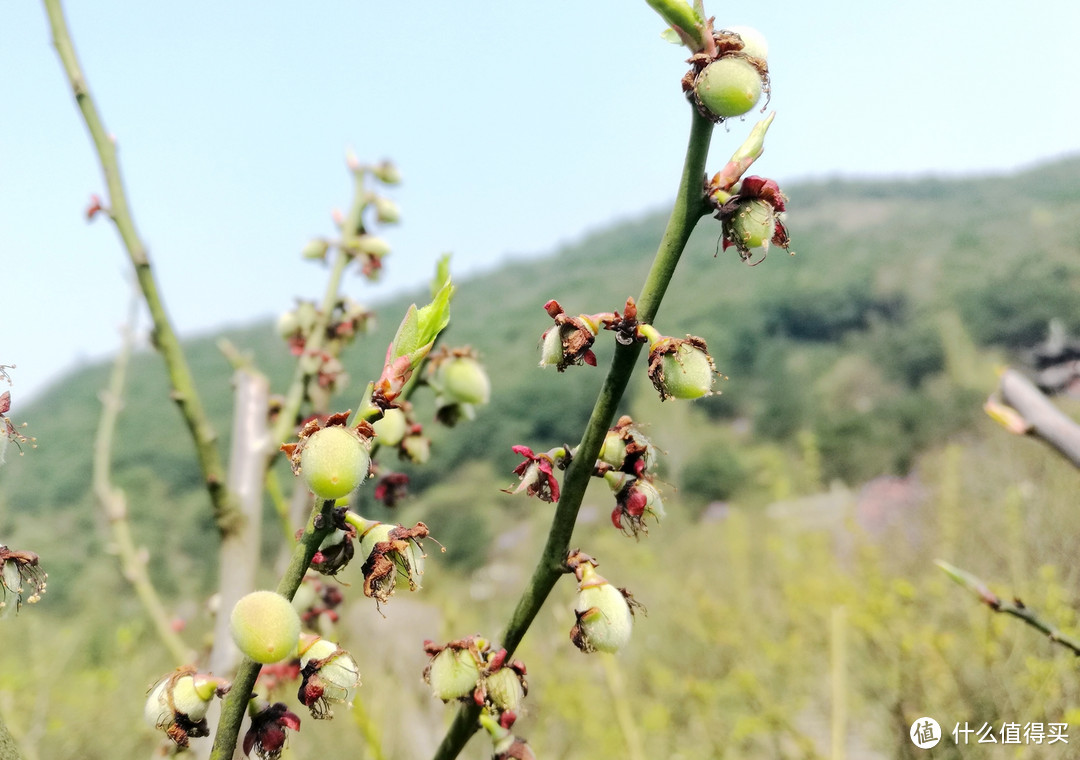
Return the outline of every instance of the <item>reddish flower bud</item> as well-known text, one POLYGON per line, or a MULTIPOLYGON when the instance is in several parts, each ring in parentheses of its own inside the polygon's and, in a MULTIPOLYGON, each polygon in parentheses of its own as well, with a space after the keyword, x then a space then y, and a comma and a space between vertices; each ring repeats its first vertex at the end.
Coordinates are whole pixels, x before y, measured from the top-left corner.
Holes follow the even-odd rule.
POLYGON ((717 218, 721 220, 723 232, 723 248, 736 247, 743 261, 750 261, 752 249, 761 248, 764 255, 754 265, 763 260, 772 244, 787 250, 790 244, 789 234, 783 221, 783 213, 786 208, 786 198, 775 181, 756 176, 748 176, 736 185, 734 195, 730 195, 717 207, 718 198, 725 195, 709 196, 713 206, 717 208, 717 218))
POLYGON ((648 533, 644 522, 650 518, 659 521, 665 514, 661 496, 658 490, 650 481, 643 478, 635 478, 624 473, 608 472, 603 476, 616 496, 616 506, 611 515, 613 525, 627 534, 637 537, 642 532, 648 533))
POLYGON ((599 455, 600 461, 619 471, 641 477, 655 466, 656 450, 651 441, 635 426, 631 417, 623 415, 607 433, 599 455))
POLYGON ((528 446, 518 445, 511 448, 514 452, 525 457, 525 461, 518 465, 513 472, 520 477, 520 482, 516 490, 502 489, 504 493, 516 494, 524 491, 530 496, 536 496, 543 501, 554 503, 559 499, 559 484, 552 467, 558 466, 561 470, 566 467, 570 459, 569 453, 564 446, 545 453, 535 454, 528 446))
POLYGON ((286 729, 300 731, 300 718, 289 710, 283 702, 271 704, 264 698, 254 695, 249 702, 248 711, 251 721, 243 741, 243 752, 249 757, 253 749, 261 760, 278 760, 287 741, 286 729))

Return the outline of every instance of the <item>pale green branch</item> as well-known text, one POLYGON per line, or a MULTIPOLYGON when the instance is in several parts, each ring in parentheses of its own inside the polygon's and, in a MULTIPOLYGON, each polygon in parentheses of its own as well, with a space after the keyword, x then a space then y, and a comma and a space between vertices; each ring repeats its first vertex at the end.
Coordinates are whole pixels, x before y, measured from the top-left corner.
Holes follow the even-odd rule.
POLYGON ((92 138, 107 185, 109 213, 122 239, 153 322, 153 342, 165 361, 172 388, 171 397, 176 403, 194 441, 203 480, 211 499, 216 527, 223 536, 238 528, 241 519, 229 496, 225 481, 225 470, 217 445, 217 435, 205 414, 179 341, 164 307, 145 246, 138 236, 123 184, 114 139, 107 132, 92 98, 74 49, 59 0, 44 0, 52 31, 53 40, 77 104, 92 138))
POLYGON ((157 634, 178 665, 191 663, 195 654, 172 627, 170 618, 147 572, 147 557, 136 546, 127 515, 126 499, 123 491, 112 486, 110 478, 111 454, 117 419, 121 408, 127 369, 134 341, 134 324, 136 320, 136 310, 133 302, 128 321, 124 328, 122 346, 115 359, 107 388, 101 394, 102 412, 93 447, 92 488, 107 520, 115 550, 121 565, 123 576, 127 579, 152 623, 157 634))

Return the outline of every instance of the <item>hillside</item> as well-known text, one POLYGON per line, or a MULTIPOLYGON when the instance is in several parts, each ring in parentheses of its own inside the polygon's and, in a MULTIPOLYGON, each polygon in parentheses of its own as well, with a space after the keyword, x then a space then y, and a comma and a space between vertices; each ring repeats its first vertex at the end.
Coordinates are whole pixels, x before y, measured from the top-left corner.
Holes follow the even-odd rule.
MULTIPOLYGON (((725 376, 723 394, 694 405, 692 415, 712 421, 703 432, 690 432, 686 420, 668 426, 683 436, 666 442, 673 464, 665 476, 690 503, 738 496, 761 504, 776 492, 750 476, 761 464, 747 454, 760 444, 797 452, 796 432, 811 433, 821 456, 820 480, 856 484, 884 473, 905 473, 919 451, 971 423, 993 379, 969 349, 1011 352, 1041 339, 1052 316, 1080 332, 1080 161, 1070 159, 1008 177, 888 182, 825 181, 788 188, 794 256, 774 251, 761 266, 747 268, 732 254, 716 255, 718 224, 707 219, 698 226, 656 323, 663 332, 704 336, 725 376)), ((479 456, 493 461, 497 471, 508 473, 517 461, 509 446, 520 442, 543 448, 573 440, 592 404, 603 370, 577 367, 561 376, 537 369, 537 341, 549 323, 541 305, 553 296, 572 312, 618 309, 642 280, 666 219, 656 213, 596 232, 549 257, 512 263, 460 283, 447 342, 479 348, 494 383, 493 399, 473 423, 435 433, 437 453, 428 467, 413 472, 417 492, 479 456)), ((102 547, 89 487, 91 445, 107 366, 88 366, 43 394, 33 406, 20 408, 40 447, 0 469, 0 533, 11 545, 47 545, 58 530, 67 549, 50 563, 56 598, 74 591, 77 568, 102 547)), ((177 551, 159 576, 165 585, 212 552, 213 533, 179 418, 169 401, 158 356, 137 355, 115 455, 115 479, 133 495, 135 527, 145 538, 166 530, 177 551)), ((188 342, 189 358, 210 415, 227 442, 230 413, 229 367, 215 346, 216 335, 188 342)), ((352 408, 365 378, 373 377, 401 313, 414 296, 381 305, 379 327, 345 358, 354 382, 339 403, 352 408)), ((242 351, 250 352, 280 391, 291 369, 291 358, 268 324, 223 333, 242 351)), ((660 405, 641 371, 627 403, 646 424, 686 414, 660 405)))
MULTIPOLYGON (((1016 621, 992 614, 941 575, 932 562, 942 556, 984 577, 998 593, 1018 596, 1066 633, 1079 630, 1074 539, 1080 532, 1075 470, 1031 440, 1010 436, 984 418, 979 407, 995 381, 993 368, 1042 338, 1051 317, 1080 334, 1080 158, 1005 177, 904 181, 826 181, 789 188, 794 257, 775 251, 757 268, 715 251, 719 229, 708 219, 699 225, 655 325, 663 332, 704 336, 725 376, 723 394, 695 403, 661 403, 640 370, 624 404, 663 450, 660 477, 669 516, 637 543, 611 529, 603 486, 586 495, 574 539, 649 608, 618 658, 579 655, 566 639, 574 618, 567 583, 556 589, 517 653, 528 665, 531 690, 520 725, 541 758, 678 757, 813 758, 835 756, 837 724, 851 758, 911 757, 907 729, 917 716, 1000 725, 1005 720, 1080 723, 1080 686, 1072 655, 1016 621)), ((393 520, 424 520, 448 550, 430 558, 421 593, 399 592, 381 613, 358 594, 359 571, 350 566, 339 579, 349 599, 337 632, 364 670, 355 708, 292 739, 290 757, 429 757, 446 713, 421 681, 423 639, 492 632, 508 615, 541 543, 548 506, 498 491, 513 484, 514 443, 543 449, 574 440, 600 386, 610 345, 599 348, 599 368, 574 367, 562 375, 536 367, 538 338, 550 323, 541 304, 555 297, 572 313, 611 310, 635 294, 666 220, 652 215, 612 225, 546 258, 524 261, 460 282, 447 342, 478 347, 492 377, 493 398, 473 422, 448 429, 427 425, 435 440, 432 461, 411 471, 413 494, 393 520)), ((0 467, 0 542, 38 552, 51 577, 44 601, 0 627, 0 708, 33 757, 132 758, 149 756, 160 738, 141 724, 146 685, 173 666, 120 573, 89 490, 91 448, 108 366, 87 366, 17 411, 40 445, 0 467)), ((135 356, 114 458, 115 481, 126 489, 136 541, 149 548, 151 573, 193 646, 205 641, 217 543, 203 491, 157 355, 135 356)), ((293 359, 267 323, 187 342, 188 355, 209 413, 228 444, 230 370, 214 343, 225 336, 283 388, 293 359)), ((354 381, 338 404, 347 409, 378 367, 400 316, 414 296, 379 305, 380 323, 345 359, 354 381)), ((266 557, 278 551, 281 525, 266 520, 266 557)), ((938 754, 951 760, 968 754, 945 742, 938 754)), ((430 398, 419 393, 419 417, 431 419, 430 398)), ((475 741, 467 758, 491 756, 475 741)), ((369 503, 359 504, 365 516, 384 515, 369 503)), ((292 683, 271 698, 291 699, 292 683)))

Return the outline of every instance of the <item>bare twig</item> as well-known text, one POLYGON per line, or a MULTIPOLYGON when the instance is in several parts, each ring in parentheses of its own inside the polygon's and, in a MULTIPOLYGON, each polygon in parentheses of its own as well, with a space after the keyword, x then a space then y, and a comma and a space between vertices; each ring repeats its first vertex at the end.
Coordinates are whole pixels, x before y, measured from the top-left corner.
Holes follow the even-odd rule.
POLYGON ((138 235, 122 181, 114 138, 106 131, 77 58, 59 0, 43 0, 50 21, 54 43, 78 106, 93 140, 108 188, 108 214, 115 224, 130 259, 154 325, 153 343, 164 358, 172 387, 171 397, 176 403, 193 438, 204 483, 211 498, 216 526, 223 536, 238 529, 241 518, 229 495, 225 482, 225 471, 217 445, 217 435, 206 416, 178 338, 167 315, 151 266, 146 247, 138 235))
POLYGON ((1008 614, 1018 618, 1044 634, 1052 641, 1070 650, 1076 655, 1080 655, 1080 639, 1065 634, 1051 624, 1041 618, 1018 598, 1011 601, 1003 600, 991 591, 982 580, 970 573, 938 559, 935 563, 954 581, 968 590, 976 596, 993 611, 1008 614))
POLYGON ((139 600, 154 626, 155 630, 175 661, 182 664, 192 661, 194 654, 173 628, 168 614, 146 570, 147 554, 136 547, 127 516, 126 498, 122 490, 112 487, 110 478, 111 452, 117 419, 121 408, 127 368, 134 340, 135 302, 133 298, 131 313, 123 331, 122 346, 113 365, 108 386, 101 394, 102 412, 93 448, 93 463, 92 486, 94 494, 106 517, 123 575, 133 587, 139 600))
POLYGON ((1080 468, 1080 425, 1058 410, 1042 392, 1017 370, 1007 369, 1001 373, 998 392, 1001 401, 991 397, 985 408, 988 413, 1012 432, 1030 435, 1040 439, 1053 448, 1075 466, 1080 468))

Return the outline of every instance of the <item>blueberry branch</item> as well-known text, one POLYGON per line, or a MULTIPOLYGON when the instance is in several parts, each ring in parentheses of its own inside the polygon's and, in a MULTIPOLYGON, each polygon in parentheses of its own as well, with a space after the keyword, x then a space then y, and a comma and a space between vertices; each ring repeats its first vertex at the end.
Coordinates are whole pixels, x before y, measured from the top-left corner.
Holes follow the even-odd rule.
POLYGON ((153 322, 153 343, 164 359, 172 387, 171 397, 176 403, 193 438, 204 483, 211 498, 215 523, 223 537, 238 529, 241 518, 230 497, 225 481, 225 471, 217 444, 217 435, 205 414, 190 369, 162 301, 146 248, 136 230, 121 177, 115 141, 106 131, 77 58, 59 0, 43 0, 51 27, 54 45, 60 58, 77 104, 92 138, 107 185, 109 206, 108 215, 114 223, 125 247, 153 322))
MULTIPOLYGON (((223 701, 221 715, 209 760, 232 760, 245 711, 262 665, 245 656, 232 681, 231 689, 223 701)), ((276 589, 277 593, 291 600, 295 594, 321 543, 333 530, 332 512, 335 504, 334 500, 326 500, 318 509, 314 510, 301 538, 294 548, 290 562, 276 589)))
POLYGON ((937 560, 936 564, 954 581, 970 591, 993 611, 1011 615, 1020 619, 1030 626, 1043 633, 1052 641, 1070 650, 1076 655, 1080 656, 1080 639, 1064 634, 1053 625, 1045 621, 1035 612, 1026 606, 1020 599, 1004 600, 994 594, 982 580, 970 573, 941 560, 937 560))
MULTIPOLYGON (((293 433, 309 384, 319 368, 318 354, 325 344, 326 331, 337 300, 344 271, 351 259, 343 247, 337 246, 330 273, 314 325, 305 340, 303 354, 299 357, 292 381, 286 393, 284 404, 272 433, 274 447, 273 456, 278 454, 277 445, 287 440, 293 433)), ((364 234, 363 213, 369 201, 363 182, 364 173, 358 170, 355 174, 356 188, 353 202, 342 228, 342 233, 345 238, 364 234)))
MULTIPOLYGON (((562 491, 543 551, 530 580, 520 598, 502 638, 502 646, 512 655, 557 581, 566 571, 565 562, 581 502, 592 475, 593 467, 644 344, 635 342, 629 345, 617 344, 612 362, 573 460, 566 471, 562 491)), ((669 221, 638 301, 638 318, 644 322, 653 322, 677 264, 697 221, 708 212, 703 189, 705 166, 713 125, 692 109, 692 123, 680 185, 669 221)), ((434 760, 450 760, 458 755, 477 728, 481 707, 468 703, 460 709, 434 756, 434 760)))

